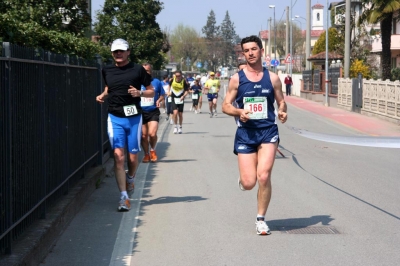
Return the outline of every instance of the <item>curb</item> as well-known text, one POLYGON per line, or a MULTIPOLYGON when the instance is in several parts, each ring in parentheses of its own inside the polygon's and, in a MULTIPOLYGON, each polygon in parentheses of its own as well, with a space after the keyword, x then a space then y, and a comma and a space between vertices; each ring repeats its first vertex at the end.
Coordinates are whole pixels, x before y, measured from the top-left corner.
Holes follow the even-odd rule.
POLYGON ((71 189, 69 193, 64 197, 48 211, 46 219, 39 220, 32 225, 28 229, 13 245, 13 253, 10 255, 4 255, 0 257, 0 266, 5 265, 9 266, 14 265, 39 265, 46 257, 57 241, 59 237, 69 224, 96 188, 96 184, 102 181, 105 176, 106 169, 102 166, 98 166, 89 170, 83 179, 71 189))

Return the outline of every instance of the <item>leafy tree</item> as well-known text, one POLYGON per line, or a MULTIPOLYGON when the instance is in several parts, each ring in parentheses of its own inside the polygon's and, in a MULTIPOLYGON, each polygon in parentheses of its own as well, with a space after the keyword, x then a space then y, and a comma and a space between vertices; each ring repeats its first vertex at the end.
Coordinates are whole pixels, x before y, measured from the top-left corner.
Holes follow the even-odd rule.
POLYGON ((350 71, 349 70, 351 79, 352 78, 356 78, 357 77, 359 73, 361 73, 363 77, 368 79, 371 78, 371 72, 368 65, 364 64, 362 60, 357 59, 351 64, 350 71))
POLYGON ((193 64, 199 60, 204 58, 206 53, 205 49, 205 45, 204 38, 203 40, 193 27, 184 26, 183 24, 179 24, 173 31, 170 36, 170 42, 172 47, 170 52, 175 60, 181 62, 181 69, 185 69, 182 65, 186 65, 186 58, 190 58, 190 59, 193 64))
MULTIPOLYGON (((343 54, 342 43, 344 43, 344 41, 343 36, 338 34, 337 29, 332 27, 328 29, 328 51, 331 52, 335 51, 336 52, 340 54, 343 54)), ((326 51, 326 33, 322 33, 314 45, 312 52, 313 55, 326 51)))
POLYGON ((101 36, 101 43, 106 46, 110 45, 114 39, 122 38, 128 41, 130 45, 130 60, 138 63, 149 62, 154 65, 154 69, 161 68, 165 61, 165 56, 161 53, 169 49, 166 43, 166 37, 160 29, 159 25, 156 21, 156 15, 159 14, 163 7, 161 2, 156 0, 127 0, 123 1, 119 0, 105 0, 104 6, 102 11, 97 12, 96 17, 98 22, 93 25, 96 33, 101 36))
POLYGON ((235 27, 233 22, 231 21, 228 10, 227 12, 226 10, 226 14, 224 19, 220 26, 220 31, 219 33, 221 38, 223 42, 221 44, 223 58, 222 56, 222 64, 228 65, 232 65, 235 59, 236 59, 235 56, 234 47, 236 43, 237 35, 235 31, 235 27))
POLYGON ((397 80, 400 80, 400 68, 393 68, 391 71, 391 80, 393 81, 397 80))
POLYGON ((213 10, 211 10, 209 15, 208 15, 206 24, 202 29, 203 34, 204 34, 206 39, 211 40, 217 38, 217 37, 219 33, 219 26, 216 25, 216 19, 215 14, 213 10))
MULTIPOLYGON (((372 24, 380 23, 382 50, 381 55, 382 73, 382 80, 391 79, 391 44, 392 24, 394 16, 393 15, 400 10, 400 0, 363 0, 364 11, 360 18, 359 23, 366 21, 372 24)), ((398 16, 395 20, 399 20, 398 16)))
POLYGON ((86 0, 62 1, 43 1, 21 0, 0 1, 0 37, 2 41, 11 42, 22 46, 39 47, 55 53, 72 54, 85 58, 93 57, 99 51, 99 46, 93 43, 85 37, 85 32, 87 32, 90 26, 90 17, 87 11, 87 4, 86 0))
POLYGON ((224 43, 220 37, 220 27, 216 25, 216 19, 215 14, 213 10, 211 10, 207 18, 206 25, 202 28, 202 32, 205 36, 205 41, 207 44, 207 52, 206 59, 209 63, 209 68, 215 72, 217 67, 220 62, 222 55, 221 43, 224 43))

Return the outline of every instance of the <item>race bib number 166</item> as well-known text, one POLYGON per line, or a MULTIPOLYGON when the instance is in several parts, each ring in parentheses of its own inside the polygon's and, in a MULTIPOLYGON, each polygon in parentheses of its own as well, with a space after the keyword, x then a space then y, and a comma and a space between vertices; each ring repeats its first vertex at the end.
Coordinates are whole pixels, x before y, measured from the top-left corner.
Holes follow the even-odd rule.
POLYGON ((268 118, 268 110, 267 101, 266 97, 244 97, 243 100, 244 105, 244 109, 250 110, 253 113, 249 114, 250 119, 264 119, 268 118))

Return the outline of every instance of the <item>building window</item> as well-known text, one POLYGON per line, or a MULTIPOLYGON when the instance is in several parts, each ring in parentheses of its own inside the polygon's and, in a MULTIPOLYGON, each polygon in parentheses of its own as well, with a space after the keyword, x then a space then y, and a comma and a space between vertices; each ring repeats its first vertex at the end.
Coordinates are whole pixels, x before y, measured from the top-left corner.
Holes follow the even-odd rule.
POLYGON ((317 21, 320 21, 320 13, 317 13, 317 21))
POLYGON ((391 58, 391 67, 392 69, 397 67, 397 58, 395 57, 393 58, 391 58))

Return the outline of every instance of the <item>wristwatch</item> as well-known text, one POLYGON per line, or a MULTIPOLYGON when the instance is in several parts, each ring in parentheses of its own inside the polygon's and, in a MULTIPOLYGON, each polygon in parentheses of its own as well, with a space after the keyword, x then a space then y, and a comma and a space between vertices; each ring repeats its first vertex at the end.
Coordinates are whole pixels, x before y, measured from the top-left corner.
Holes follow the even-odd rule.
POLYGON ((143 91, 141 89, 140 94, 141 97, 143 95, 143 91))

